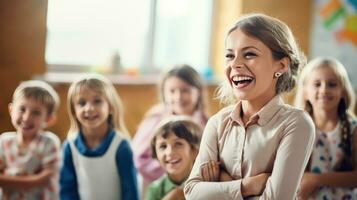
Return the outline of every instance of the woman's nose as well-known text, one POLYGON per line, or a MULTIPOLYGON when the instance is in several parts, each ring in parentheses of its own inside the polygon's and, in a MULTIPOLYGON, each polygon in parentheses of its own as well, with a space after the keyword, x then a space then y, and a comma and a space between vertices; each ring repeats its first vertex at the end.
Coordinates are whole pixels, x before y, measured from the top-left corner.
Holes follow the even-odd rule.
POLYGON ((244 65, 245 64, 238 59, 239 58, 235 58, 232 62, 232 63, 231 67, 234 68, 242 68, 244 65))

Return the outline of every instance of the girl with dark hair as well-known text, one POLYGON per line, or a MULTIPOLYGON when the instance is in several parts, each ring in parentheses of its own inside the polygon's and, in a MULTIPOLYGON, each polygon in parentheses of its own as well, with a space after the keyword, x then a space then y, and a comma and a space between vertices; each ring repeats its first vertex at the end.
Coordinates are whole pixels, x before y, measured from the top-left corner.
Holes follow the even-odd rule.
POLYGON ((188 65, 178 65, 163 74, 161 81, 158 88, 161 102, 150 109, 141 123, 138 128, 138 130, 133 139, 134 161, 140 175, 141 181, 141 187, 142 199, 144 199, 145 190, 147 185, 160 177, 164 174, 164 170, 160 166, 159 162, 152 158, 152 153, 150 147, 150 141, 154 134, 154 130, 156 126, 161 120, 173 115, 184 115, 192 118, 194 122, 201 126, 202 129, 208 121, 205 112, 205 95, 203 82, 199 74, 195 69, 188 65))

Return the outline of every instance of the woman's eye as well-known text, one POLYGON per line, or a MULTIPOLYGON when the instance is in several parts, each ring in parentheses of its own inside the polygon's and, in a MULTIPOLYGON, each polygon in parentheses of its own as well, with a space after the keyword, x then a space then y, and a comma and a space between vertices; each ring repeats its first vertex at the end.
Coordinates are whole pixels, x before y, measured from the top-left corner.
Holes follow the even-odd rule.
POLYGON ((255 57, 257 55, 255 53, 251 52, 246 52, 245 54, 244 52, 244 57, 248 59, 251 58, 255 57))
POLYGON ((225 58, 228 59, 233 59, 234 57, 234 55, 230 53, 229 53, 225 55, 225 58))

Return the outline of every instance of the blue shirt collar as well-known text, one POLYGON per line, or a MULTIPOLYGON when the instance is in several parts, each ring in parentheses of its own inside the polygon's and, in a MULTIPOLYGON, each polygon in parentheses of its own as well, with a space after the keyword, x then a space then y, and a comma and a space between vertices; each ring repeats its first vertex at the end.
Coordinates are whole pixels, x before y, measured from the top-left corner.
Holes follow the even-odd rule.
POLYGON ((80 153, 83 155, 92 157, 99 156, 103 155, 107 150, 109 147, 112 140, 116 133, 115 132, 113 129, 109 129, 106 135, 103 139, 100 144, 99 144, 95 147, 91 149, 86 146, 82 132, 79 132, 74 142, 75 145, 80 153))

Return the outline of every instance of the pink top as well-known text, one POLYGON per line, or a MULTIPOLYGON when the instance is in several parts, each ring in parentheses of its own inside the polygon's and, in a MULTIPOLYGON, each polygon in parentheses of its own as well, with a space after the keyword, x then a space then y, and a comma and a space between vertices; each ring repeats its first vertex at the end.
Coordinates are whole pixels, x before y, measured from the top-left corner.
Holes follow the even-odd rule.
POLYGON ((241 110, 241 101, 236 105, 225 108, 209 119, 204 132, 199 152, 189 178, 186 183, 184 190, 187 199, 239 199, 243 200, 241 192, 241 182, 244 177, 249 177, 257 175, 261 173, 271 173, 266 185, 266 187, 262 195, 258 197, 253 197, 248 199, 265 199, 290 200, 295 198, 298 187, 314 143, 314 125, 309 115, 284 103, 279 96, 276 96, 257 113, 253 116, 246 127, 243 124, 240 116, 241 110), (229 174, 235 179, 234 181, 220 182, 203 182, 199 172, 200 165, 210 160, 220 161, 229 174))
POLYGON ((13 190, 3 190, 4 199, 18 200, 27 199, 50 200, 58 199, 58 174, 60 151, 60 141, 56 135, 50 132, 43 132, 37 135, 31 142, 26 149, 20 149, 19 146, 16 132, 7 132, 0 135, 0 170, 2 174, 14 176, 21 175, 32 175, 37 173, 46 168, 51 168, 55 173, 46 187, 32 189, 27 191, 13 190))
MULTIPOLYGON (((154 111, 150 112, 144 119, 139 126, 138 130, 134 137, 132 144, 133 146, 134 158, 134 162, 137 169, 144 179, 144 183, 150 183, 163 175, 164 171, 160 166, 158 161, 152 158, 151 145, 151 140, 153 136, 155 127, 160 121, 173 114, 173 113, 169 111, 164 109, 162 105, 154 108, 154 111)), ((203 113, 197 110, 192 116, 193 121, 202 126, 202 128, 206 125, 207 119, 203 113)))

